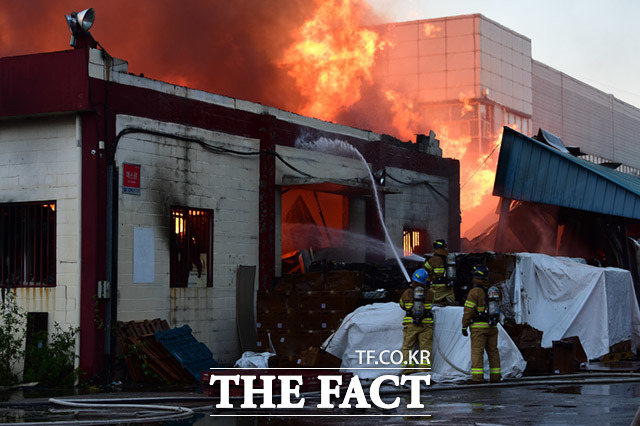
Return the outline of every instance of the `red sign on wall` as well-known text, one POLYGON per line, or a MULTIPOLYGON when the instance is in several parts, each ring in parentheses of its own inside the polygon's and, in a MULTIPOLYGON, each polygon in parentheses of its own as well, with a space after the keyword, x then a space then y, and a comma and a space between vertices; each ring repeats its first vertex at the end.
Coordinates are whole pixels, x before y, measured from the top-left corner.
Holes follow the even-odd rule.
POLYGON ((123 163, 123 193, 131 194, 140 195, 140 186, 141 170, 141 166, 136 164, 123 163))

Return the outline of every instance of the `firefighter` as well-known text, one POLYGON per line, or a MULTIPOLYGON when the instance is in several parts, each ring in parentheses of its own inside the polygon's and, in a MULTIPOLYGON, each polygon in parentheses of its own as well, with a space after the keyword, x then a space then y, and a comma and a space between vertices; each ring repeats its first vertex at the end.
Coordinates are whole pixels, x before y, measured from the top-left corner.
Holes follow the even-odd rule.
POLYGON ((431 367, 431 355, 434 323, 431 309, 433 300, 433 292, 429 287, 428 272, 424 269, 418 269, 413 273, 411 287, 405 290, 402 294, 400 300, 400 307, 407 313, 403 319, 403 339, 402 348, 404 373, 412 373, 417 365, 418 371, 425 371, 424 369, 431 367), (420 351, 428 351, 428 356, 424 356, 426 352, 419 352, 412 357, 409 356, 417 339, 420 351))
POLYGON ((467 327, 471 326, 471 370, 472 376, 471 383, 482 383, 484 375, 484 351, 486 350, 489 362, 490 382, 499 382, 501 377, 500 360, 498 348, 498 330, 497 325, 499 321, 499 293, 497 287, 489 287, 488 269, 484 264, 474 266, 472 282, 474 286, 470 291, 465 302, 462 323, 462 335, 468 336, 467 327))
POLYGON ((433 241, 434 255, 425 262, 425 268, 429 274, 431 288, 434 293, 434 304, 443 305, 445 306, 453 303, 455 300, 454 290, 451 281, 447 275, 446 270, 448 253, 446 241, 442 239, 433 241))

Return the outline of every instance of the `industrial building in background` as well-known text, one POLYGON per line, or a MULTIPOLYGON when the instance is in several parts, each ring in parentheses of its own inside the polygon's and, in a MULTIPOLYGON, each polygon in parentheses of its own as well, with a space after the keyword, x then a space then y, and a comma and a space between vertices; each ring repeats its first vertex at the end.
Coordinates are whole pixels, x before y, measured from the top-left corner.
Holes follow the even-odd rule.
POLYGON ((463 242, 464 251, 530 252, 583 258, 603 266, 618 266, 630 270, 637 280, 636 244, 631 241, 640 238, 639 215, 634 209, 638 202, 640 175, 640 109, 535 60, 531 55, 531 39, 478 14, 390 24, 386 29, 393 46, 384 51, 375 68, 376 79, 414 100, 422 125, 434 130, 443 141, 444 154, 461 160, 462 235, 468 237, 463 242), (478 176, 483 169, 489 172, 486 176, 478 176), (503 135, 503 125, 516 131, 510 129, 503 135))
POLYGON ((475 14, 388 24, 381 29, 392 43, 380 54, 373 71, 376 83, 385 85, 411 99, 418 113, 421 127, 433 129, 441 140, 445 156, 460 159, 463 211, 462 234, 472 240, 497 221, 497 198, 491 197, 493 177, 498 157, 496 147, 501 139, 502 127, 506 125, 528 136, 537 135, 539 127, 559 137, 567 147, 579 147, 589 161, 616 166, 620 171, 636 176, 640 175, 640 148, 637 142, 640 134, 640 109, 618 99, 532 58, 532 40, 508 28, 508 23, 498 23, 480 14, 475 14), (480 176, 483 170, 490 171, 489 176, 480 176))

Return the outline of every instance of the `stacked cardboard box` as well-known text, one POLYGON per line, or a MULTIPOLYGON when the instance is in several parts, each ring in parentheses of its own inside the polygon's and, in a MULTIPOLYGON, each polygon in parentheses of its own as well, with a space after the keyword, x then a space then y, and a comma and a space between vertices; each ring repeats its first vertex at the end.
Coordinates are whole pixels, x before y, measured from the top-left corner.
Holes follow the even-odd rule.
POLYGON ((303 352, 313 348, 317 349, 340 325, 343 318, 358 307, 365 274, 359 271, 334 271, 314 272, 295 275, 285 275, 272 290, 258 292, 257 313, 258 350, 269 352, 271 345, 280 358, 280 367, 299 366, 313 366, 320 367, 332 360, 326 353, 314 356, 307 355, 300 357, 303 352))
POLYGON ((517 324, 510 322, 504 324, 504 328, 519 349, 527 364, 524 374, 531 375, 549 374, 552 370, 552 350, 549 348, 542 348, 541 344, 543 332, 532 327, 528 324, 517 324))

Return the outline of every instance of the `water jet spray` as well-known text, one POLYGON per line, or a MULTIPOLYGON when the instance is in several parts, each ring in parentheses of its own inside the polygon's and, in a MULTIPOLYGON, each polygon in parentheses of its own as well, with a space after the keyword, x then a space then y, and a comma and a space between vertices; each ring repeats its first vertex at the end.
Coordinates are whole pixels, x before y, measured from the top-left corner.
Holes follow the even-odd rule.
POLYGON ((401 261, 395 246, 393 245, 383 218, 375 179, 371 170, 362 154, 354 147, 345 141, 330 139, 321 137, 314 141, 305 141, 299 138, 295 141, 295 147, 297 148, 322 152, 330 154, 347 154, 360 160, 364 165, 368 173, 371 184, 379 219, 387 241, 402 272, 407 282, 411 282, 410 277, 404 265, 401 261))

